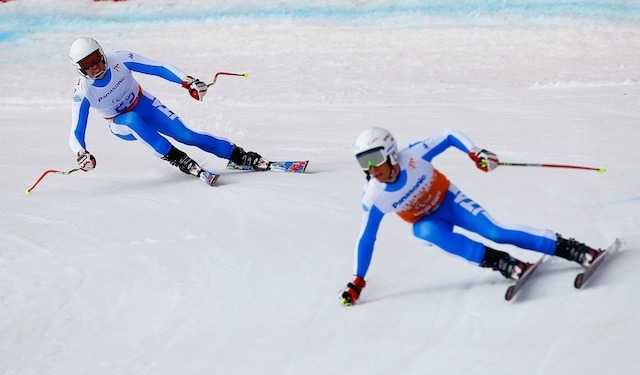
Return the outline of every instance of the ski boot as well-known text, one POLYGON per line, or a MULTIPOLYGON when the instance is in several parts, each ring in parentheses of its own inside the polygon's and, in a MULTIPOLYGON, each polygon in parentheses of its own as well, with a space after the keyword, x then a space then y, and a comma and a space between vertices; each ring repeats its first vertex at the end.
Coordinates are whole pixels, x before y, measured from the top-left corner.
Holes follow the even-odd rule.
POLYGON ((557 234, 557 238, 556 247, 554 255, 569 260, 574 261, 585 267, 589 267, 593 262, 603 251, 594 249, 572 238, 566 239, 559 234, 557 234))
POLYGON ((531 266, 531 263, 526 263, 512 257, 507 252, 498 251, 488 247, 485 247, 485 254, 481 263, 480 262, 480 267, 489 268, 500 272, 504 276, 509 279, 518 280, 526 270, 527 268, 531 266))
POLYGON ((183 173, 198 177, 200 177, 203 170, 197 163, 182 151, 172 146, 169 152, 161 159, 164 160, 169 161, 171 165, 178 167, 183 173))
POLYGON ((234 145, 234 148, 229 158, 229 160, 238 165, 248 166, 255 171, 266 171, 270 169, 269 162, 257 153, 252 151, 246 152, 241 148, 234 145))

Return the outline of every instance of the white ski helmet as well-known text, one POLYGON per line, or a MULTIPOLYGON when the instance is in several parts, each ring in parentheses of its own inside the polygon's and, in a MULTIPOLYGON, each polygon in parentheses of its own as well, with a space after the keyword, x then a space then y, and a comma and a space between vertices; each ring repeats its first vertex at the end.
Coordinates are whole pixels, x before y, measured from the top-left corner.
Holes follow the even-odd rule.
POLYGON ((95 53, 100 57, 105 66, 105 70, 101 75, 108 69, 107 60, 102 48, 98 42, 92 38, 88 37, 80 37, 73 42, 69 51, 69 56, 72 62, 80 74, 85 77, 90 79, 101 78, 103 77, 90 77, 80 63, 82 60, 95 53))
POLYGON ((388 159, 392 166, 396 165, 398 161, 398 155, 397 144, 393 136, 388 130, 377 127, 363 131, 358 137, 355 144, 355 154, 359 164, 363 170, 368 171, 371 166, 382 166, 388 159))

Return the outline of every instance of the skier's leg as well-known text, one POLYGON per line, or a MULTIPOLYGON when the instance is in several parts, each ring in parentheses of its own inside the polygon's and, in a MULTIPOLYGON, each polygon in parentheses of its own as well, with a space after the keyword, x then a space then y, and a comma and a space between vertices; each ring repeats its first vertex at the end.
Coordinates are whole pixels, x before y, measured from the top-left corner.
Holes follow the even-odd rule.
POLYGON ((453 225, 445 221, 432 218, 433 217, 427 217, 414 224, 414 234, 418 237, 441 248, 446 251, 459 256, 476 263, 483 267, 487 267, 500 272, 503 276, 513 279, 518 279, 526 268, 526 263, 512 257, 508 253, 495 250, 470 239, 465 236, 453 232, 453 225))
POLYGON ((196 132, 188 128, 175 113, 170 110, 151 94, 144 91, 135 109, 145 120, 149 124, 159 132, 168 136, 183 144, 194 146, 222 158, 228 159, 231 155, 234 149, 234 144, 227 139, 215 137, 211 134, 196 132))
MULTIPOLYGON (((448 216, 452 224, 476 233, 495 242, 515 245, 521 248, 532 250, 548 254, 554 254, 556 246, 556 234, 550 230, 544 230, 522 225, 505 225, 497 221, 486 211, 478 204, 459 191, 453 184, 452 184, 443 204, 446 207, 448 216)), ((440 209, 433 213, 438 218, 440 209)))
POLYGON ((599 256, 599 251, 571 238, 566 239, 550 230, 538 229, 523 225, 505 225, 498 222, 479 205, 467 197, 453 186, 455 194, 452 216, 455 220, 455 224, 481 235, 495 242, 512 244, 521 248, 532 250, 574 261, 584 266, 588 266, 599 256))
POLYGON ((198 176, 201 170, 200 166, 183 152, 172 146, 168 140, 162 136, 154 129, 145 122, 138 113, 134 111, 130 111, 117 116, 110 124, 110 128, 113 134, 127 141, 138 140, 155 154, 154 155, 168 161, 173 165, 177 167, 184 173, 198 176))
POLYGON ((137 140, 153 152, 155 156, 162 157, 166 155, 171 148, 170 142, 149 125, 134 111, 130 111, 119 115, 112 120, 109 125, 112 133, 122 139, 129 141, 137 140))
MULTIPOLYGON (((499 233, 503 236, 519 236, 512 233, 506 234, 500 232, 509 230, 499 226, 492 228, 495 224, 483 215, 484 209, 460 193, 453 184, 441 206, 432 214, 422 219, 414 225, 414 232, 417 236, 437 245, 443 249, 454 254, 459 255, 473 262, 477 263, 482 267, 487 267, 500 272, 503 276, 513 279, 518 279, 527 267, 526 263, 512 257, 507 253, 493 249, 459 234, 453 233, 453 226, 457 225, 482 235, 493 240, 500 239, 495 236, 489 237, 487 228, 492 229, 493 233, 499 233)), ((524 227, 516 229, 516 233, 523 229, 528 229, 524 227)))
POLYGON ((453 225, 446 221, 434 218, 430 215, 422 219, 414 224, 413 229, 414 235, 418 238, 423 240, 431 244, 435 245, 448 252, 462 257, 470 261, 477 263, 481 262, 485 252, 484 245, 478 242, 474 241, 463 235, 453 232, 453 225))

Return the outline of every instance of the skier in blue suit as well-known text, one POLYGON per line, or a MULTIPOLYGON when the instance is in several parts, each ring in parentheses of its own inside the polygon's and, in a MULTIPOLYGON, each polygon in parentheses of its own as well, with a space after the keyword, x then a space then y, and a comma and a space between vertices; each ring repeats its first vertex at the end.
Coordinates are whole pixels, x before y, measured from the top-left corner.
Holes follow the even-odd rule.
POLYGON ((91 171, 96 165, 96 158, 86 149, 85 134, 90 107, 95 110, 108 121, 111 132, 120 138, 129 141, 137 140, 147 147, 153 154, 179 168, 184 173, 200 177, 203 169, 182 151, 173 146, 164 136, 170 137, 181 143, 194 146, 222 158, 228 159, 239 165, 246 165, 255 170, 269 170, 268 162, 255 152, 246 152, 226 139, 190 130, 177 115, 151 94, 143 89, 133 77, 132 72, 154 75, 178 84, 185 88, 194 99, 202 101, 208 87, 205 83, 188 75, 172 65, 152 60, 131 52, 121 51, 105 54, 100 44, 90 37, 80 37, 72 43, 69 53, 69 57, 82 77, 78 81, 73 94, 72 122, 69 145, 77 157, 78 167, 84 171, 91 171))
POLYGON ((355 303, 365 285, 365 276, 371 263, 377 232, 383 216, 387 213, 395 213, 402 219, 412 224, 414 236, 429 245, 433 245, 483 267, 493 269, 509 279, 519 279, 530 265, 511 256, 507 253, 493 249, 462 234, 454 232, 454 227, 461 227, 493 241, 564 258, 588 268, 601 252, 571 238, 567 239, 547 229, 539 229, 523 225, 506 225, 497 221, 482 207, 464 194, 431 164, 432 159, 450 147, 454 147, 468 154, 480 170, 488 172, 498 167, 498 157, 489 151, 476 147, 468 137, 456 130, 445 131, 424 141, 415 143, 400 151, 392 134, 384 128, 372 128, 363 132, 356 141, 356 157, 368 180, 362 200, 363 214, 360 233, 355 250, 354 278, 341 293, 342 304, 350 305, 355 303))

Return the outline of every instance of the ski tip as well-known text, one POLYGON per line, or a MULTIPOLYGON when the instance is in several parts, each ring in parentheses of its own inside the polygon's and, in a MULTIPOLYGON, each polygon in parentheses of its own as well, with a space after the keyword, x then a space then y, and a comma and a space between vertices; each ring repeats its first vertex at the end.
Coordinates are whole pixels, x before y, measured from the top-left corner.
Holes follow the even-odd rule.
POLYGON ((507 301, 511 301, 514 295, 514 286, 510 286, 507 290, 507 291, 505 295, 505 300, 507 301))
POLYGON ((220 176, 220 175, 210 172, 205 170, 199 174, 198 178, 210 186, 215 186, 217 181, 220 176))
POLYGON ((309 163, 309 160, 307 160, 303 162, 304 164, 299 173, 305 173, 309 163))
POLYGON ((270 161, 269 164, 272 169, 286 172, 295 173, 303 173, 305 172, 309 162, 309 160, 303 160, 299 161, 270 161))
POLYGON ((215 174, 208 181, 211 186, 216 186, 216 184, 220 176, 220 175, 215 174))
POLYGON ((584 275, 585 274, 581 273, 575 278, 574 285, 576 289, 580 289, 581 288, 583 284, 583 279, 584 275))
POLYGON ((293 162, 293 166, 291 168, 293 172, 300 173, 305 173, 309 163, 309 160, 305 160, 307 161, 302 161, 294 163, 293 162))

